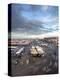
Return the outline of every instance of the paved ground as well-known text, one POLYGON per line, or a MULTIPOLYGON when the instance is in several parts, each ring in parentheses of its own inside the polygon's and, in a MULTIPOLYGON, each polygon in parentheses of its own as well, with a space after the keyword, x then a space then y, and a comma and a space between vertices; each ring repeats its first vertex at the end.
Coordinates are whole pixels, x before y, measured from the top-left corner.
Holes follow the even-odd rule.
MULTIPOLYGON (((16 61, 17 57, 12 56, 12 76, 19 76, 32 75, 48 74, 57 74, 58 72, 58 47, 53 44, 42 41, 39 41, 39 42, 35 40, 36 41, 33 41, 30 45, 26 46, 24 46, 25 48, 24 55, 22 55, 22 56, 18 58, 18 64, 16 64, 16 61), (34 57, 30 54, 30 50, 29 50, 32 45, 37 45, 41 46, 41 44, 45 44, 45 42, 48 46, 47 47, 43 46, 42 47, 45 53, 44 52, 44 56, 40 57, 34 57)), ((19 49, 21 46, 16 47, 19 49)))

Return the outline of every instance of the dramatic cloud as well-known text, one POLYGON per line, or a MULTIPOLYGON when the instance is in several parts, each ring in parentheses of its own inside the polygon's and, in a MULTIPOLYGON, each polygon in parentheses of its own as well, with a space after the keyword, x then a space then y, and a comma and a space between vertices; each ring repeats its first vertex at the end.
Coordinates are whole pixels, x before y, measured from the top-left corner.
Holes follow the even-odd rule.
POLYGON ((12 4, 12 5, 11 9, 12 7, 11 14, 12 14, 11 19, 12 24, 11 25, 11 30, 12 28, 11 32, 12 30, 11 34, 12 32, 12 37, 14 37, 19 38, 17 37, 23 38, 35 35, 38 35, 50 32, 53 32, 58 30, 58 7, 56 6, 49 6, 43 5, 45 6, 41 5, 37 5, 23 4, 12 4))

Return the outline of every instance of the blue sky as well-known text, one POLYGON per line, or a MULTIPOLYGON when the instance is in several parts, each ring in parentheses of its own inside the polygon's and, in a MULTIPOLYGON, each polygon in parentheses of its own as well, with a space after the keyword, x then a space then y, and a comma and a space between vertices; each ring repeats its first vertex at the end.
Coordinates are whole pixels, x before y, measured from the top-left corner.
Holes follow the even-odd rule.
POLYGON ((12 25, 12 38, 27 38, 32 36, 35 35, 37 36, 41 34, 52 32, 56 31, 57 33, 58 29, 58 7, 56 6, 40 5, 36 5, 26 4, 12 4, 12 22, 11 27, 12 25))

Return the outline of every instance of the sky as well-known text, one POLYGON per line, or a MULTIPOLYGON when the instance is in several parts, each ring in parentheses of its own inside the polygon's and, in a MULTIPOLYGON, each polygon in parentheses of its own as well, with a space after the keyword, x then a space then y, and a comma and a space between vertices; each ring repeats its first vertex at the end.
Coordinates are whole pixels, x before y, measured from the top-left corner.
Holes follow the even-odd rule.
POLYGON ((12 38, 31 38, 33 36, 34 37, 42 34, 55 32, 56 31, 57 33, 58 29, 58 6, 54 6, 42 5, 38 5, 24 4, 12 4, 11 7, 11 34, 12 38))

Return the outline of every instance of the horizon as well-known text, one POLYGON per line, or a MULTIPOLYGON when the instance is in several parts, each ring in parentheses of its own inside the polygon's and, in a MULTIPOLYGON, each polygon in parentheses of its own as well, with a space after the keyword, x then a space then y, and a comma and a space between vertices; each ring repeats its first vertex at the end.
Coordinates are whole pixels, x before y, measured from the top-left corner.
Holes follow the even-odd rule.
POLYGON ((22 37, 16 38, 12 38, 12 37, 9 39, 41 39, 53 37, 58 37, 59 35, 59 33, 58 32, 55 32, 51 33, 46 34, 48 33, 44 34, 43 34, 36 36, 38 35, 31 36, 27 38, 20 38, 22 37))

